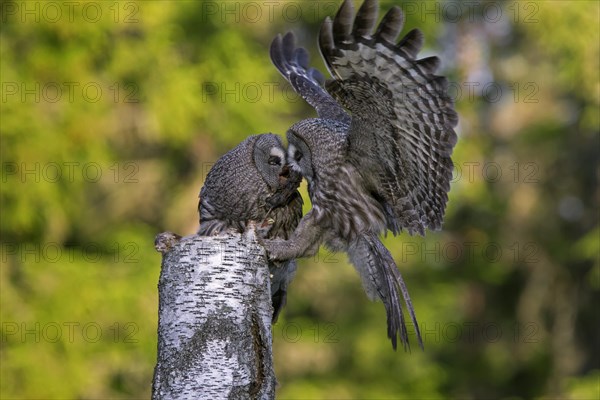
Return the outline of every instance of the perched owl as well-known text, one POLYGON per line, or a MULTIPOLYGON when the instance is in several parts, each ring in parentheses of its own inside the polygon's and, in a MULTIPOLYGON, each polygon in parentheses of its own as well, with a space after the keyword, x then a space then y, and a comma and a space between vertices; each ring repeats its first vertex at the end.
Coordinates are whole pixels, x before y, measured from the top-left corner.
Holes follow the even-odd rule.
POLYGON ((271 46, 271 56, 273 63, 294 88, 318 112, 318 118, 303 120, 292 126, 287 133, 288 143, 288 161, 292 169, 301 171, 307 180, 312 209, 306 214, 289 240, 276 239, 263 242, 271 259, 282 260, 310 256, 323 244, 335 251, 345 251, 360 275, 366 292, 371 299, 382 299, 387 312, 388 336, 396 350, 398 333, 405 349, 410 347, 399 292, 403 297, 415 328, 419 344, 423 346, 417 322, 407 289, 392 257, 378 237, 389 230, 395 235, 405 229, 411 234, 424 234, 425 228, 441 229, 452 172, 451 154, 457 139, 454 128, 458 120, 452 101, 445 93, 447 82, 445 78, 434 74, 439 64, 437 57, 415 59, 423 43, 423 34, 416 28, 396 43, 405 18, 398 6, 390 9, 374 32, 378 14, 377 1, 366 0, 354 18, 353 1, 345 0, 333 21, 328 18, 323 23, 319 37, 320 51, 333 79, 326 82, 318 71, 309 67, 307 50, 295 47, 293 33, 276 37, 271 46))
MULTIPOLYGON (((229 230, 243 234, 249 222, 261 224, 267 219, 272 223, 266 237, 273 238, 288 239, 302 217, 302 199, 297 190, 302 178, 300 173, 290 170, 286 162, 286 152, 279 137, 271 133, 251 136, 220 158, 210 170, 200 192, 198 208, 200 219, 199 235, 204 236, 216 235, 229 230)), ((296 262, 292 258, 284 261, 269 261, 269 268, 271 276, 271 294, 274 311, 273 322, 275 322, 286 301, 287 288, 296 270, 296 262)))

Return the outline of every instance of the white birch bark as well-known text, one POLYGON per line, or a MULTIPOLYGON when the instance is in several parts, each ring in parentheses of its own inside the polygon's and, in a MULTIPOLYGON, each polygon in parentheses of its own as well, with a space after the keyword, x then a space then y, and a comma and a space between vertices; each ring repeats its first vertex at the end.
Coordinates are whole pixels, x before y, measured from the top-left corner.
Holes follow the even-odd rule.
POLYGON ((276 383, 272 362, 272 347, 271 324, 272 313, 269 272, 263 248, 256 241, 253 236, 232 235, 213 237, 190 236, 182 239, 177 235, 167 232, 157 236, 156 247, 163 255, 159 285, 158 361, 155 368, 152 399, 269 399, 274 397, 276 383))

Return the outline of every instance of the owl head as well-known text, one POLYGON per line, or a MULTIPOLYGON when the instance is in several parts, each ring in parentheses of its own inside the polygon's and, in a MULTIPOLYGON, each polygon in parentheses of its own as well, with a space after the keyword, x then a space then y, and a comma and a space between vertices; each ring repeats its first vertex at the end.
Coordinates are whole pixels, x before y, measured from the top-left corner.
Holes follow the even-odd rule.
POLYGON ((252 153, 252 161, 255 167, 258 171, 265 184, 269 187, 270 191, 274 191, 278 189, 280 176, 287 174, 286 157, 286 151, 279 136, 270 133, 252 136, 246 140, 251 142, 253 146, 252 153))
POLYGON ((292 182, 288 182, 289 168, 286 164, 286 152, 281 140, 278 136, 270 133, 250 136, 224 155, 213 165, 206 178, 200 193, 199 211, 204 221, 216 220, 237 221, 260 219, 265 210, 270 208, 284 206, 291 200, 297 186, 291 188, 292 182))
POLYGON ((310 182, 316 178, 318 173, 323 171, 322 166, 334 166, 343 160, 343 150, 345 147, 347 125, 337 121, 317 118, 303 120, 293 125, 287 132, 288 146, 287 157, 290 168, 301 173, 310 182))

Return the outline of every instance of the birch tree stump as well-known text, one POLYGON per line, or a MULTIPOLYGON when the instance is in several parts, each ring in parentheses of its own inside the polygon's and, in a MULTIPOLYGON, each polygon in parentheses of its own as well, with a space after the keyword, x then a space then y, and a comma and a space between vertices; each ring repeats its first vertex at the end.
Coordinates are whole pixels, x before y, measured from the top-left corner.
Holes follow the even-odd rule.
POLYGON ((270 277, 264 250, 256 241, 253 235, 246 236, 234 235, 211 237, 190 236, 182 239, 173 233, 165 232, 156 237, 156 247, 163 255, 159 284, 158 358, 153 381, 153 399, 267 399, 274 398, 276 382, 272 362, 272 355, 270 277))

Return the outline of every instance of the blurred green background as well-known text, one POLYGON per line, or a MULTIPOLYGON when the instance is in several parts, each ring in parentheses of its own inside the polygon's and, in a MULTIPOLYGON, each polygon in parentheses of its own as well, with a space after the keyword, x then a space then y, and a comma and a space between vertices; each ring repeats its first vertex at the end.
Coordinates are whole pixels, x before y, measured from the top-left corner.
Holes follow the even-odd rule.
MULTIPOLYGON (((167 230, 190 235, 197 227, 197 194, 212 162, 250 134, 272 131, 282 135, 293 122, 315 114, 281 79, 268 58, 268 47, 275 34, 292 29, 313 54, 313 64, 322 68, 315 45, 319 22, 336 11, 339 1, 179 2, 158 1, 54 2, 5 2, 1 3, 1 293, 1 397, 53 399, 149 398, 156 355, 157 296, 160 256, 152 247, 155 234, 167 230)), ((600 7, 598 1, 431 2, 399 1, 407 15, 406 30, 420 26, 427 36, 423 55, 440 54, 460 118, 454 161, 456 165, 444 230, 422 238, 403 235, 385 240, 408 284, 424 337, 426 351, 393 352, 387 338, 383 305, 369 302, 344 255, 321 252, 317 258, 301 260, 284 314, 273 328, 278 398, 528 399, 535 398, 598 399, 600 378, 599 303, 599 203, 600 7)))

